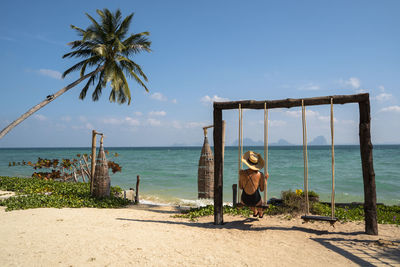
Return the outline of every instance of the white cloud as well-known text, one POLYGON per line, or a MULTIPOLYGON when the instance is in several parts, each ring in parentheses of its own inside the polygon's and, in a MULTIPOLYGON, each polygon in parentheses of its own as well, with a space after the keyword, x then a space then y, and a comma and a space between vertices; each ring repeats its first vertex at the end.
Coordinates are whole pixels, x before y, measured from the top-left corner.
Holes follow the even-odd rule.
POLYGON ((41 69, 37 71, 39 74, 50 77, 52 78, 61 80, 62 79, 62 75, 59 71, 48 69, 41 69))
POLYGON ((153 100, 154 99, 160 101, 167 101, 167 97, 166 97, 162 94, 158 92, 154 93, 150 96, 153 100))
POLYGON ((34 117, 36 120, 42 121, 47 120, 47 117, 43 115, 39 114, 35 114, 34 117))
POLYGON ((347 80, 340 80, 339 83, 345 86, 350 86, 354 89, 358 89, 360 87, 361 83, 360 79, 359 79, 355 77, 351 77, 347 80))
POLYGON ((141 112, 134 112, 134 115, 137 116, 141 116, 144 114, 141 112))
MULTIPOLYGON (((300 110, 296 110, 292 111, 288 110, 289 111, 285 111, 285 114, 289 115, 287 116, 298 118, 302 116, 302 111, 300 110)), ((315 117, 319 115, 319 113, 315 111, 308 109, 306 109, 306 117, 315 117)))
MULTIPOLYGON (((317 116, 317 119, 323 122, 330 122, 331 118, 330 115, 328 116, 317 116)), ((335 117, 334 120, 335 123, 338 122, 338 121, 335 117)))
POLYGON ((278 127, 283 126, 287 124, 285 121, 279 120, 268 120, 268 122, 269 126, 274 127, 278 127))
POLYGON ((217 96, 218 95, 213 95, 215 96, 211 97, 207 95, 203 97, 199 100, 205 104, 207 104, 215 102, 221 102, 228 101, 229 99, 217 96))
POLYGON ((93 130, 94 128, 94 126, 90 123, 86 123, 85 126, 86 129, 93 130))
POLYGON ((205 126, 209 125, 212 123, 200 122, 182 122, 175 120, 176 121, 172 121, 172 127, 173 127, 177 129, 181 129, 185 128, 188 129, 197 128, 201 128, 205 126))
POLYGON ((134 118, 130 117, 125 117, 124 119, 116 118, 105 118, 101 120, 102 123, 112 125, 118 125, 127 124, 131 126, 136 126, 140 125, 140 121, 134 118))
POLYGON ((378 101, 386 101, 391 99, 392 98, 392 94, 390 94, 382 92, 382 93, 376 96, 375 99, 378 101))
POLYGON ((390 106, 388 107, 383 108, 379 111, 384 112, 399 112, 400 114, 400 106, 390 106))
POLYGON ((385 91, 385 87, 382 85, 381 85, 378 87, 382 93, 383 92, 385 91))
POLYGON ((209 125, 211 124, 207 124, 204 122, 188 122, 185 124, 185 128, 197 128, 197 127, 201 128, 205 126, 209 125))
POLYGON ((350 125, 355 125, 358 123, 356 121, 352 120, 339 120, 338 123, 350 125))
POLYGON ((177 129, 182 129, 183 128, 181 123, 178 121, 173 121, 172 124, 173 127, 177 129))
POLYGON ((298 88, 300 90, 315 91, 320 89, 320 86, 313 83, 310 83, 306 84, 298 88))
MULTIPOLYGON (((268 126, 271 127, 276 127, 283 126, 287 124, 286 121, 280 120, 268 120, 268 126)), ((264 125, 264 120, 261 120, 259 121, 258 122, 259 125, 264 125)))
POLYGON ((149 116, 165 116, 166 114, 166 112, 164 111, 151 111, 150 113, 149 111, 149 116))
POLYGON ((139 120, 135 119, 131 117, 126 117, 125 120, 126 123, 131 126, 139 126, 140 124, 139 120))
POLYGON ((78 120, 79 118, 79 121, 84 122, 88 121, 86 120, 88 119, 84 116, 79 116, 78 120))
POLYGON ((148 120, 147 118, 147 123, 152 126, 159 126, 161 125, 161 121, 151 118, 149 118, 148 120))
POLYGON ((177 104, 177 99, 174 99, 170 101, 174 104, 177 104))
POLYGON ((67 122, 69 122, 73 119, 69 116, 64 116, 60 118, 62 119, 60 120, 67 122))
POLYGON ((356 93, 360 93, 358 94, 362 93, 366 93, 370 91, 367 89, 358 89, 357 88, 356 93))
POLYGON ((106 124, 115 125, 119 125, 123 123, 123 120, 115 118, 105 118, 101 120, 102 122, 102 123, 106 124))
POLYGON ((15 39, 10 37, 4 36, 0 36, 0 40, 13 41, 17 41, 15 39))

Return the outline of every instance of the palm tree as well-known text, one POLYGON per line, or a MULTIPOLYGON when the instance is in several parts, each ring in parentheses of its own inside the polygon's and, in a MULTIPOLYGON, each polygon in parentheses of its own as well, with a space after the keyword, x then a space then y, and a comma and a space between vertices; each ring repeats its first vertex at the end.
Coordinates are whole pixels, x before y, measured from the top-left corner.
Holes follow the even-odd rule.
POLYGON ((149 32, 143 32, 127 36, 130 24, 134 14, 133 13, 122 20, 121 11, 117 10, 113 13, 106 9, 96 11, 100 17, 100 23, 88 14, 86 14, 92 24, 85 30, 75 26, 71 25, 72 29, 76 30, 82 39, 68 43, 73 51, 64 55, 63 58, 70 57, 83 58, 83 60, 66 70, 63 74, 63 78, 67 75, 75 71, 80 70, 80 78, 52 95, 47 96, 45 100, 33 107, 16 120, 9 125, 0 132, 0 139, 17 125, 43 107, 84 80, 89 78, 86 84, 80 92, 79 98, 84 99, 90 86, 97 83, 92 94, 92 100, 97 101, 101 95, 103 89, 110 83, 111 89, 109 97, 110 102, 125 103, 130 104, 131 100, 131 96, 129 86, 126 77, 132 78, 148 92, 148 89, 142 80, 149 81, 140 66, 129 58, 140 52, 151 52, 150 47, 151 43, 148 39, 149 32), (95 69, 85 75, 86 70, 91 68, 95 69))

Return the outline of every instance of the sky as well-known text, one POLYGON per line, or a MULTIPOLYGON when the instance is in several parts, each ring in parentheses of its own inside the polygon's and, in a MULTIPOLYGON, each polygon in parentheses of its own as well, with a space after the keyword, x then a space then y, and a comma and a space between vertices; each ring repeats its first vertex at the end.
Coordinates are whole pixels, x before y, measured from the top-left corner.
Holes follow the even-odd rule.
MULTIPOLYGON (((105 88, 99 101, 93 102, 89 96, 84 101, 77 99, 83 84, 77 86, 37 112, 0 139, 0 147, 87 147, 91 145, 91 130, 105 133, 105 146, 150 146, 201 145, 203 141, 203 127, 213 123, 213 101, 268 100, 362 93, 369 92, 371 104, 371 131, 373 144, 400 144, 400 15, 400 1, 347 1, 308 0, 258 1, 104 1, 35 1, 3 0, 0 21, 0 128, 3 128, 46 97, 79 78, 79 71, 62 79, 60 74, 78 61, 74 59, 63 59, 62 55, 71 51, 67 43, 80 39, 69 25, 85 28, 91 24, 85 12, 97 19, 96 9, 120 9, 124 17, 134 12, 130 33, 149 31, 152 52, 136 55, 132 59, 141 66, 148 77, 149 94, 133 80, 128 80, 132 96, 131 106, 108 102, 110 87, 105 88)), ((284 139, 293 144, 302 144, 301 108, 273 110, 269 111, 269 143, 284 139)), ((335 144, 358 144, 358 104, 334 106, 335 124, 335 144)), ((330 140, 330 106, 307 107, 307 137, 310 141, 321 135, 330 140)), ((263 140, 263 111, 245 110, 243 117, 243 136, 257 141, 263 140)), ((223 111, 223 119, 227 121, 226 142, 229 146, 238 140, 238 110, 223 111)), ((208 137, 212 141, 212 129, 208 137)))

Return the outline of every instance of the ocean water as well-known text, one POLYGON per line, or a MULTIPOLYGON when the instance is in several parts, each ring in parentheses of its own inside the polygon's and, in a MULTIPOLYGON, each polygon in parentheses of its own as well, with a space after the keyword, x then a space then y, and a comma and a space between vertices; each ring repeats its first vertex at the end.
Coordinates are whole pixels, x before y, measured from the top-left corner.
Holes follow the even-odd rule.
MULTIPOLYGON (((104 148, 111 152, 120 154, 117 158, 111 159, 122 165, 122 172, 111 175, 112 185, 117 185, 125 189, 134 188, 136 183, 136 176, 140 174, 140 197, 150 201, 164 203, 184 204, 199 203, 197 199, 197 173, 201 147, 177 147, 119 148, 104 148)), ((275 197, 280 197, 281 191, 303 189, 303 154, 301 146, 289 146, 285 147, 269 147, 269 163, 268 198, 275 197)), ((360 154, 359 146, 335 146, 335 202, 342 202, 363 201, 363 185, 360 154)), ((400 145, 376 145, 373 152, 377 191, 377 201, 390 205, 400 205, 400 145)), ((0 176, 30 176, 33 171, 31 167, 21 166, 9 167, 7 163, 15 161, 36 161, 38 157, 52 159, 72 158, 77 154, 90 153, 90 148, 0 148, 0 176)), ((310 146, 308 150, 309 164, 309 190, 313 190, 320 194, 321 201, 330 201, 331 189, 331 154, 329 146, 310 146)), ((237 183, 238 153, 237 147, 226 147, 225 151, 224 174, 224 187, 223 196, 225 202, 232 202, 232 184, 237 183)), ((263 154, 263 147, 244 147, 244 151, 251 150, 263 154)))

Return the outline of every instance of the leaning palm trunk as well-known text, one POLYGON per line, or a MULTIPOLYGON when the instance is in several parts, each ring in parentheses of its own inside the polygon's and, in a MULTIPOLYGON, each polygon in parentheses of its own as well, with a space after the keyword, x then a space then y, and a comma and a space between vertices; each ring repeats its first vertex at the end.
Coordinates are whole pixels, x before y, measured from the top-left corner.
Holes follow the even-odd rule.
POLYGON ((21 116, 6 127, 0 132, 0 139, 3 137, 11 130, 27 118, 40 109, 45 106, 70 89, 77 85, 84 80, 93 75, 96 75, 99 71, 103 69, 103 66, 99 66, 97 69, 90 73, 83 76, 79 79, 65 87, 60 90, 53 95, 49 95, 46 99, 41 102, 33 107, 21 116))

